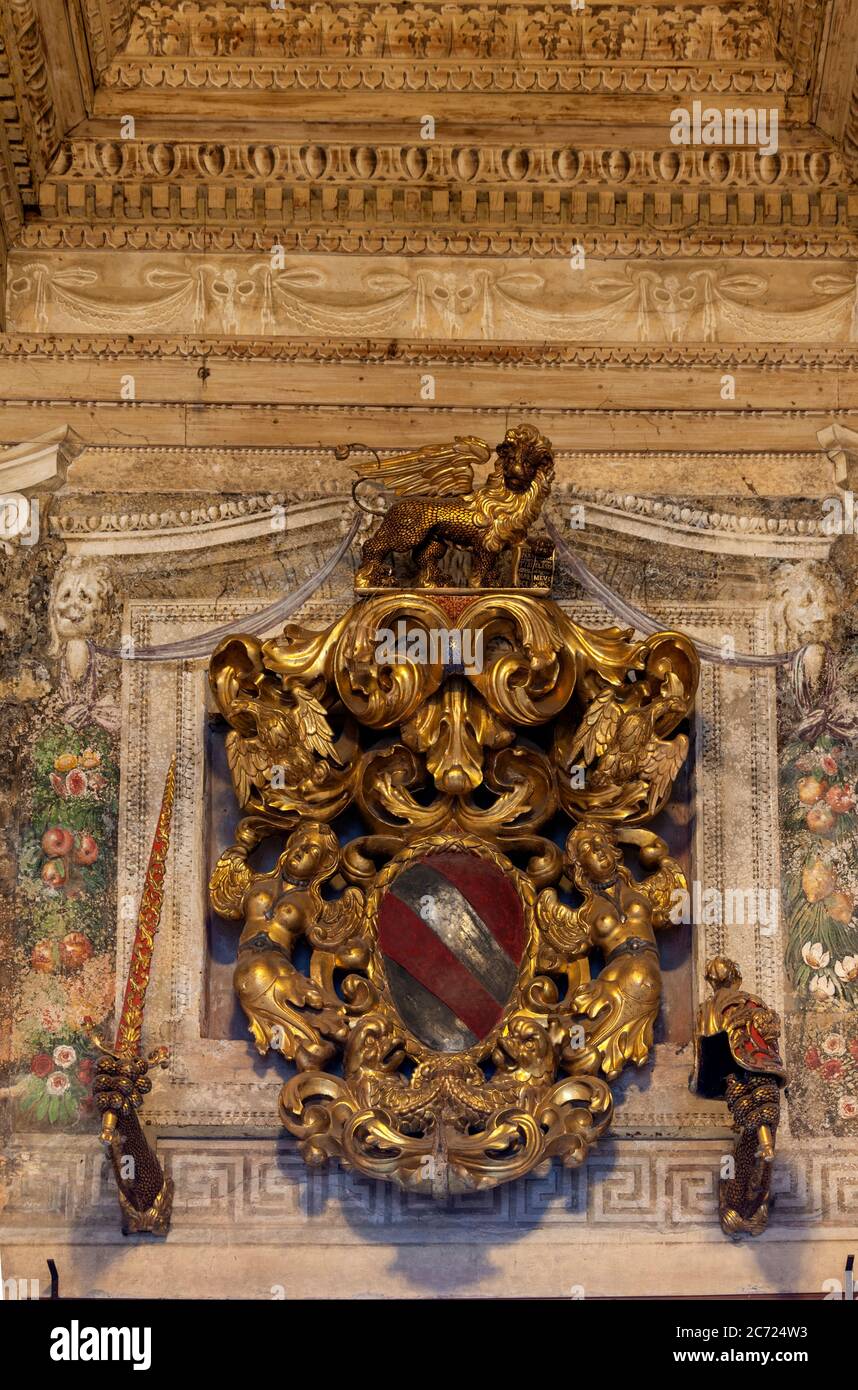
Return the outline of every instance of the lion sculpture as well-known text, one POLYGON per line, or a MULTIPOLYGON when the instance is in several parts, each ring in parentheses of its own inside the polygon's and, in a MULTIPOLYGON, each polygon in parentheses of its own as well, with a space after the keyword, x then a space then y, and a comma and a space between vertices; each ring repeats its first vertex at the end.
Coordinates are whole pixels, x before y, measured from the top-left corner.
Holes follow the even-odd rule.
POLYGON ((483 486, 474 489, 474 466, 489 463, 492 449, 483 441, 473 437, 457 437, 452 444, 425 448, 367 465, 355 465, 362 479, 372 479, 388 486, 401 498, 391 505, 377 531, 364 544, 356 588, 388 587, 394 578, 390 557, 396 552, 411 551, 417 568, 415 580, 420 587, 441 587, 444 582, 440 566, 449 546, 464 548, 471 553, 470 585, 477 588, 496 580, 500 556, 509 549, 518 554, 549 493, 555 464, 550 442, 529 424, 510 428, 496 450, 496 464, 483 486))

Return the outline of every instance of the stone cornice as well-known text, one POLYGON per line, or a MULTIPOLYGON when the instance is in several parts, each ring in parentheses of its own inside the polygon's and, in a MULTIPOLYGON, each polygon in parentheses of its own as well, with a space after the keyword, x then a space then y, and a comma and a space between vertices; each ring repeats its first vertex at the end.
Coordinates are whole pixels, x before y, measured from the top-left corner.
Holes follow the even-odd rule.
MULTIPOLYGON (((409 200, 405 218, 389 227, 375 197, 360 196, 362 219, 357 221, 348 206, 335 199, 327 218, 309 197, 303 206, 280 207, 279 225, 229 225, 226 208, 207 222, 178 220, 169 214, 148 220, 141 195, 136 219, 131 205, 127 222, 116 222, 105 206, 105 221, 85 221, 71 213, 66 219, 30 221, 24 224, 14 244, 31 250, 239 251, 268 253, 277 245, 292 253, 569 257, 572 247, 581 245, 588 255, 610 258, 738 257, 792 259, 855 259, 858 255, 858 191, 760 193, 753 190, 652 192, 633 190, 618 195, 609 191, 541 194, 526 190, 503 197, 498 206, 488 191, 474 190, 454 199, 444 190, 424 190, 409 200), (545 197, 563 201, 564 227, 551 205, 547 216, 545 197)), ((110 187, 103 187, 103 196, 109 203, 110 187)))
POLYGON ((698 368, 715 370, 741 366, 771 372, 858 372, 858 345, 791 344, 717 345, 659 343, 602 345, 495 343, 464 341, 429 341, 329 339, 251 339, 216 337, 124 336, 18 333, 0 337, 0 361, 110 361, 121 362, 170 360, 252 362, 403 364, 419 367, 435 365, 488 365, 513 368, 521 366, 596 371, 614 368, 698 368))
POLYGON ((43 203, 55 201, 60 189, 83 185, 84 194, 106 180, 115 196, 122 184, 146 184, 178 192, 188 183, 264 188, 266 209, 272 212, 271 191, 279 186, 388 188, 441 187, 564 188, 590 187, 618 192, 623 188, 736 189, 791 187, 818 190, 846 185, 847 171, 843 160, 829 142, 806 135, 782 138, 777 154, 767 155, 750 148, 677 147, 670 143, 669 128, 640 132, 625 129, 626 143, 603 143, 594 129, 586 143, 505 144, 497 138, 358 142, 354 138, 315 143, 304 140, 219 143, 204 139, 103 139, 90 135, 66 139, 53 164, 42 195, 43 203))
POLYGON ((499 249, 512 242, 568 248, 571 240, 589 237, 623 255, 645 254, 648 229, 668 248, 679 239, 687 246, 800 246, 804 255, 841 242, 847 254, 855 254, 858 228, 858 193, 853 192, 841 154, 820 140, 804 139, 770 156, 746 149, 672 148, 665 133, 664 145, 575 146, 559 142, 529 146, 441 140, 423 143, 216 143, 195 141, 75 139, 65 142, 39 192, 44 220, 27 226, 20 243, 31 245, 181 246, 183 236, 208 249, 291 247, 330 249, 411 249, 421 236, 454 250, 499 249))
POLYGON ((783 559, 798 558, 826 558, 832 545, 832 535, 825 530, 826 519, 820 508, 818 516, 796 517, 778 517, 704 509, 687 504, 601 490, 586 492, 571 487, 565 490, 566 500, 582 507, 587 526, 596 525, 687 549, 717 550, 730 554, 783 559))
MULTIPOLYGON (((352 503, 339 467, 325 473, 319 467, 318 453, 285 449, 281 451, 240 451, 246 464, 255 452, 280 457, 296 483, 286 492, 226 498, 217 503, 190 504, 149 512, 133 510, 103 513, 53 512, 49 522, 51 533, 64 541, 72 553, 127 555, 151 553, 169 549, 190 550, 262 537, 276 531, 294 531, 340 519, 352 503), (296 467, 302 460, 317 466, 302 478, 296 467)), ((832 541, 824 529, 824 517, 773 517, 740 512, 710 510, 686 504, 600 490, 587 492, 561 483, 553 502, 563 515, 567 506, 576 508, 574 523, 614 531, 681 548, 773 559, 826 558, 832 541)), ((574 466, 575 457, 560 453, 557 462, 562 473, 574 466)), ((144 454, 151 465, 150 451, 123 451, 144 454)))
POLYGON ((65 483, 69 466, 81 451, 83 442, 70 427, 66 426, 15 446, 0 450, 0 490, 19 493, 55 492, 65 483))

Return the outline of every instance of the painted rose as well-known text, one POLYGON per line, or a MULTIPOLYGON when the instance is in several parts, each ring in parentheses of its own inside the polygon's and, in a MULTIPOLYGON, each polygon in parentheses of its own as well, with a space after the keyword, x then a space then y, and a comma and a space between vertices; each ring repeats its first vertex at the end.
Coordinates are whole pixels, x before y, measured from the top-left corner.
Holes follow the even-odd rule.
POLYGON ((840 1118, 848 1120, 858 1118, 858 1098, 851 1095, 841 1096, 838 1102, 838 1114, 840 1118))
POLYGON ((95 1065, 92 1059, 88 1058, 81 1059, 78 1069, 78 1079, 81 1084, 88 1085, 92 1082, 95 1072, 95 1065))
POLYGON ((836 823, 836 816, 827 804, 821 803, 812 807, 807 813, 806 820, 809 829, 814 833, 820 835, 829 835, 836 823))
POLYGON ((814 969, 823 969, 830 963, 830 954, 825 950, 821 943, 816 943, 806 943, 802 948, 802 955, 803 959, 807 965, 814 969))
POLYGON ((30 962, 33 970, 40 973, 49 973, 54 970, 56 963, 56 943, 50 940, 43 940, 34 946, 31 955, 30 962))
MULTIPOLYGON (((850 982, 858 980, 858 956, 850 955, 836 962, 834 967, 836 975, 844 982, 850 982)), ((850 1047, 854 1045, 850 1043, 850 1047)))
POLYGON ((836 759, 831 753, 825 753, 820 758, 820 766, 825 773, 830 776, 836 775, 838 768, 838 764, 836 759))
POLYGON ((822 1063, 820 1070, 820 1075, 827 1081, 835 1081, 840 1079, 843 1074, 843 1063, 838 1059, 832 1058, 822 1063))
POLYGON ((805 753, 796 758, 794 762, 794 768, 798 771, 807 773, 813 771, 817 764, 817 761, 811 753, 805 753))
POLYGON ((31 1070, 34 1075, 38 1077, 43 1078, 50 1074, 54 1068, 53 1058, 48 1053, 38 1053, 32 1058, 31 1065, 31 1070))
POLYGON ((93 954, 92 944, 87 936, 80 932, 69 932, 59 944, 59 955, 61 965, 68 970, 77 969, 87 961, 93 954))
POLYGON ((846 1039, 840 1034, 833 1033, 829 1035, 822 1040, 822 1048, 827 1056, 842 1056, 846 1051, 846 1039))
POLYGON ((829 807, 838 814, 847 814, 855 809, 855 795, 849 788, 839 785, 834 785, 827 791, 825 799, 829 807))
POLYGON ((67 1069, 72 1066, 77 1059, 77 1054, 75 1049, 69 1045, 59 1045, 54 1049, 53 1056, 53 1060, 56 1066, 63 1069, 67 1069))
POLYGON ((812 1047, 807 1050, 805 1057, 805 1064, 809 1069, 816 1070, 821 1066, 821 1057, 817 1048, 812 1047))
POLYGON ((48 1077, 46 1083, 46 1087, 51 1094, 58 1095, 64 1094, 70 1088, 70 1082, 68 1077, 62 1072, 57 1071, 48 1077))

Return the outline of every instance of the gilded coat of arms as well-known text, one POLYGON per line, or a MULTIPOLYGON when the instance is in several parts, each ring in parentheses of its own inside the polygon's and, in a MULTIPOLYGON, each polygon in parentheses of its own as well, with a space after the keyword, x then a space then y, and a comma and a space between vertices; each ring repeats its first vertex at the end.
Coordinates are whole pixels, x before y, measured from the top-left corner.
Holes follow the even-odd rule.
POLYGON ((226 751, 243 817, 211 880, 215 910, 241 923, 234 983, 259 1052, 277 1049, 294 1067, 279 1096, 279 1115, 310 1165, 334 1158, 356 1171, 440 1196, 489 1188, 559 1160, 579 1164, 612 1120, 612 1083, 624 1067, 647 1062, 661 995, 658 937, 685 877, 649 824, 664 807, 689 748, 683 724, 693 704, 700 669, 692 641, 672 631, 635 641, 630 630, 579 627, 549 595, 553 559, 547 537, 532 534, 552 481, 552 446, 531 426, 508 430, 482 487, 474 482, 474 468, 490 463, 492 449, 470 437, 359 469, 398 495, 363 548, 355 604, 324 632, 291 625, 274 641, 238 634, 223 640, 211 658, 210 679, 217 705, 230 726, 226 751), (276 865, 263 873, 253 866, 256 847, 273 835, 281 842, 276 865))

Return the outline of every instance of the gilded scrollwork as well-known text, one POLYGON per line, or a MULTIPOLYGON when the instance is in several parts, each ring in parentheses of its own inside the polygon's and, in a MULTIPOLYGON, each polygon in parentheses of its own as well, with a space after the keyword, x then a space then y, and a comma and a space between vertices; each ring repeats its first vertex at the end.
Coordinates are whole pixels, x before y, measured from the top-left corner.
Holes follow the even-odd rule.
MULTIPOLYGON (((227 755, 244 818, 212 875, 212 902, 220 912, 242 922, 235 982, 258 1049, 279 1051, 295 1069, 280 1093, 280 1116, 309 1164, 335 1157, 358 1171, 441 1196, 512 1180, 553 1157, 579 1163, 612 1119, 610 1080, 649 1057, 661 990, 656 933, 686 880, 663 840, 642 824, 662 808, 689 747, 679 726, 691 710, 699 671, 694 647, 680 634, 660 633, 636 643, 630 630, 581 628, 549 597, 523 587, 489 589, 472 583, 461 586, 366 590, 351 609, 322 633, 290 625, 277 640, 228 637, 211 658, 211 691, 228 724, 227 755), (276 866, 264 874, 253 869, 253 852, 267 835, 285 836, 276 866), (364 831, 341 844, 337 831, 343 811, 359 817, 364 831), (564 853, 555 842, 558 814, 572 819, 564 853), (454 652, 434 640, 452 627, 459 636, 454 652), (602 969, 593 978, 589 960, 600 952, 602 969)), ((441 484, 460 467, 463 441, 429 450, 441 484)), ((507 436, 531 446, 550 458, 550 446, 520 426, 507 436)), ((416 450, 396 476, 406 489, 412 466, 425 471, 427 451, 416 450)), ((431 521, 418 477, 414 526, 431 521)))

